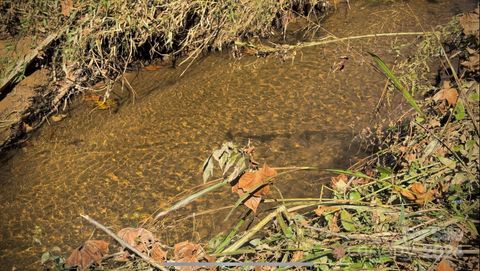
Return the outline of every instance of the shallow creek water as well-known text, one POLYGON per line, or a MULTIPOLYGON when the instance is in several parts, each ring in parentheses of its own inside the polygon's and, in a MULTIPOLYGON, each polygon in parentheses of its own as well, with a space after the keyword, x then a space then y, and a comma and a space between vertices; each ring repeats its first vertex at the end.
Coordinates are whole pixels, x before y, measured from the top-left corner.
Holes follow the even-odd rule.
MULTIPOLYGON (((352 143, 352 138, 375 119, 373 112, 385 84, 384 78, 373 70, 364 52, 373 51, 392 63, 396 55, 395 47, 415 41, 415 37, 390 38, 363 39, 362 40, 302 49, 293 61, 283 62, 276 58, 244 57, 236 60, 225 54, 212 54, 199 60, 180 77, 184 67, 174 69, 165 67, 157 71, 142 71, 126 75, 136 92, 135 99, 126 98, 117 112, 94 110, 85 103, 76 103, 65 120, 46 125, 23 147, 0 160, 0 270, 10 270, 14 266, 24 269, 38 269, 41 252, 58 245, 65 253, 92 235, 93 228, 80 218, 78 214, 88 214, 116 231, 123 227, 135 225, 158 209, 168 207, 176 194, 201 183, 200 166, 211 150, 230 140, 243 145, 250 138, 257 147, 257 161, 274 166, 317 166, 322 168, 345 167, 363 154, 358 146, 352 143), (342 72, 332 72, 332 67, 344 54, 349 57, 342 72)), ((394 4, 380 4, 376 2, 352 1, 350 11, 342 7, 321 25, 324 29, 339 37, 387 32, 428 31, 435 25, 445 23, 455 14, 473 7, 477 1, 433 1, 411 1, 394 4)), ((185 220, 174 225, 165 220, 161 240, 170 245, 182 238, 198 240, 226 229, 231 224, 222 222, 221 214, 185 220)), ((284 197, 318 197, 325 175, 314 171, 282 177, 278 186, 284 197)), ((233 204, 237 197, 225 188, 186 208, 185 215, 233 204)), ((129 92, 116 89, 117 93, 126 97, 129 92)), ((275 190, 270 197, 279 197, 275 190)))

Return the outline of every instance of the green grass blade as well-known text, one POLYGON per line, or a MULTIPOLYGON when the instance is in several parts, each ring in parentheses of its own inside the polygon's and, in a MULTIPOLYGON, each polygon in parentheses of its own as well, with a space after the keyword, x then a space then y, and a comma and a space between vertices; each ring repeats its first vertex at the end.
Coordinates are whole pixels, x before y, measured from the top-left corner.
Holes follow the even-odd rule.
POLYGON ((159 218, 168 214, 169 213, 187 205, 196 199, 204 195, 205 194, 215 190, 226 185, 228 183, 224 182, 219 182, 195 193, 187 197, 176 203, 168 209, 156 215, 154 219, 155 221, 159 219, 159 218))
POLYGON ((369 52, 369 53, 372 57, 374 61, 377 65, 379 69, 383 72, 386 77, 391 80, 394 86, 401 92, 403 96, 406 100, 420 115, 424 115, 422 111, 418 105, 415 100, 409 92, 401 83, 399 79, 393 73, 381 58, 374 54, 369 52))

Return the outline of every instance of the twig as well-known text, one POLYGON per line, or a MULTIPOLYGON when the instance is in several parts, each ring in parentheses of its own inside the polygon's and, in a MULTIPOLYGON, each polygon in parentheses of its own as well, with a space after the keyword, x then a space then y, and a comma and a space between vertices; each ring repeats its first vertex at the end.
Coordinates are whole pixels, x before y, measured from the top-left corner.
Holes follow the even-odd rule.
POLYGON ((79 215, 96 227, 103 231, 110 236, 115 240, 121 245, 134 253, 144 260, 150 265, 163 271, 168 271, 168 269, 162 266, 157 263, 152 259, 129 244, 122 240, 119 236, 115 234, 110 230, 95 220, 91 218, 87 215, 83 215, 81 214, 79 215))
POLYGON ((400 36, 407 36, 430 35, 434 33, 432 32, 399 32, 397 33, 384 33, 372 34, 356 36, 352 36, 348 37, 317 41, 304 43, 297 46, 296 47, 302 48, 315 46, 322 45, 339 42, 354 40, 358 39, 371 38, 381 37, 400 36))

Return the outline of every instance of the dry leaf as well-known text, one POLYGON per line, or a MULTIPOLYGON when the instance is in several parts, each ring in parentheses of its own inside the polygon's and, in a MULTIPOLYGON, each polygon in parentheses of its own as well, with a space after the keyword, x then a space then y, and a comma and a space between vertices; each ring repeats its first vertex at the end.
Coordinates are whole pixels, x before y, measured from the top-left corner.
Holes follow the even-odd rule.
POLYGON ((91 264, 96 263, 98 264, 106 254, 108 254, 109 248, 108 250, 109 243, 105 241, 99 240, 87 240, 83 245, 79 247, 72 251, 71 255, 66 259, 65 264, 68 267, 78 267, 78 269, 83 270, 89 267, 91 264))
POLYGON ((333 249, 332 254, 336 259, 340 259, 344 257, 346 254, 345 248, 341 246, 338 246, 333 249))
POLYGON ((464 13, 463 15, 459 17, 459 21, 464 30, 465 35, 473 35, 477 37, 479 37, 479 8, 478 8, 473 11, 464 13))
POLYGON ((472 71, 476 71, 480 70, 480 57, 478 52, 469 48, 467 48, 467 50, 469 53, 470 54, 468 60, 461 62, 461 65, 472 71))
MULTIPOLYGON (((255 172, 248 172, 243 174, 239 180, 237 184, 232 187, 232 192, 237 193, 241 197, 246 193, 263 183, 267 180, 277 175, 276 170, 265 165, 261 169, 255 172)), ((256 212, 262 196, 266 195, 270 191, 269 185, 265 185, 265 186, 261 188, 254 192, 252 196, 247 199, 244 203, 245 206, 251 209, 256 212)))
POLYGON ((454 88, 451 87, 449 81, 444 81, 443 86, 443 88, 433 96, 433 101, 445 100, 447 101, 449 105, 455 105, 457 101, 458 95, 458 91, 454 88))
POLYGON ((156 71, 161 69, 161 66, 159 65, 155 65, 151 64, 153 65, 148 65, 144 67, 144 70, 149 71, 156 71))
POLYGON ((337 222, 338 220, 338 214, 337 212, 334 216, 333 214, 331 221, 329 221, 328 226, 330 231, 335 232, 333 233, 340 232, 340 229, 337 222))
POLYGON ((440 121, 437 119, 431 119, 429 122, 428 126, 431 128, 440 127, 441 125, 440 121))
POLYGON ((49 118, 54 122, 58 122, 62 120, 67 117, 67 114, 55 114, 57 115, 53 115, 49 118))
POLYGON ((342 193, 346 191, 347 187, 348 178, 347 175, 343 174, 341 174, 339 175, 331 178, 332 188, 338 192, 342 192, 342 193))
POLYGON ((426 189, 424 185, 422 183, 416 182, 411 185, 410 189, 412 192, 413 193, 417 195, 426 193, 426 189))
POLYGON ((253 196, 249 197, 244 203, 245 206, 250 209, 251 209, 255 214, 261 201, 261 197, 253 196))
POLYGON ((410 200, 415 200, 416 196, 407 189, 402 188, 400 191, 401 195, 405 197, 410 200))
POLYGON ((327 206, 320 206, 313 212, 315 212, 317 216, 321 216, 326 212, 334 212, 339 210, 341 209, 337 207, 327 206))
POLYGON ((71 11, 73 8, 73 0, 62 0, 61 3, 61 14, 66 17, 68 17, 69 16, 71 11))
POLYGON ((166 259, 167 253, 163 250, 162 249, 159 243, 155 243, 152 247, 150 251, 150 256, 154 261, 159 262, 164 262, 166 259))
POLYGON ((416 182, 411 185, 409 189, 407 189, 401 188, 399 192, 405 197, 410 200, 415 201, 418 205, 423 205, 433 200, 438 191, 435 189, 431 189, 427 191, 425 187, 422 183, 416 182))
POLYGON ((449 262, 444 258, 439 262, 439 263, 437 267, 437 271, 454 271, 454 268, 450 266, 449 262))
POLYGON ((141 252, 144 253, 148 252, 149 250, 154 244, 156 240, 153 234, 149 231, 145 229, 141 228, 125 228, 120 230, 117 234, 120 238, 130 245, 134 247, 141 252))
MULTIPOLYGON (((202 256, 203 252, 203 248, 198 244, 194 244, 189 242, 190 241, 185 241, 180 243, 179 243, 174 246, 174 255, 175 261, 180 262, 199 262, 199 260, 202 256)), ((179 270, 186 271, 192 271, 201 268, 200 266, 183 266, 178 268, 179 270)))
POLYGON ((300 251, 302 250, 299 251, 295 251, 292 256, 291 261, 292 262, 298 262, 303 259, 304 255, 304 251, 300 251))

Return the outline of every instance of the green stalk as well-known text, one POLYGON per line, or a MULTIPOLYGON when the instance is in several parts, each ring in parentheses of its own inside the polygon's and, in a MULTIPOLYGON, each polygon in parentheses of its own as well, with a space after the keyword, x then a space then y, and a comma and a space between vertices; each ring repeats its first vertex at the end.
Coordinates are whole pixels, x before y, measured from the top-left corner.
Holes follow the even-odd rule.
POLYGON ((221 253, 227 245, 229 245, 231 241, 235 236, 240 228, 244 223, 245 222, 245 218, 244 218, 240 220, 228 235, 217 248, 214 253, 217 254, 221 253))
POLYGON ((377 65, 379 69, 383 72, 386 77, 391 80, 394 86, 401 92, 403 96, 412 107, 422 116, 424 115, 424 114, 416 102, 407 89, 403 86, 398 78, 392 72, 381 58, 374 54, 369 52, 369 53, 372 57, 374 61, 377 65))
POLYGON ((236 242, 225 250, 223 253, 227 253, 236 251, 238 249, 244 244, 260 230, 269 222, 279 213, 286 211, 286 207, 282 205, 273 212, 268 215, 263 219, 256 225, 251 229, 245 233, 243 237, 241 238, 236 242))
POLYGON ((216 184, 215 184, 204 189, 187 197, 180 201, 176 203, 168 209, 162 212, 161 212, 155 216, 154 221, 158 220, 159 218, 164 216, 170 213, 171 212, 183 207, 191 202, 207 193, 208 193, 226 185, 228 183, 226 182, 220 182, 216 184))

